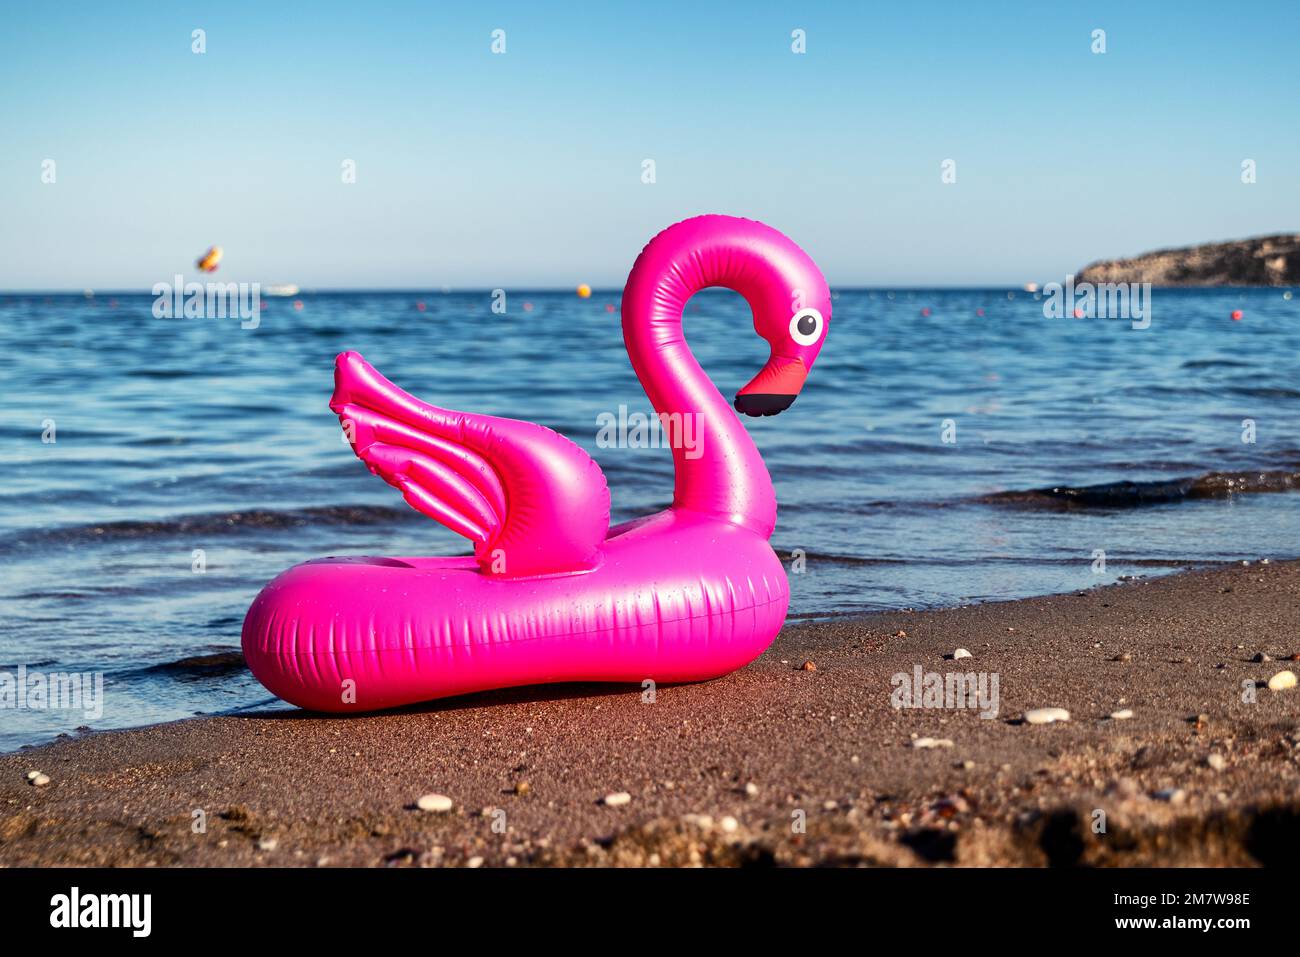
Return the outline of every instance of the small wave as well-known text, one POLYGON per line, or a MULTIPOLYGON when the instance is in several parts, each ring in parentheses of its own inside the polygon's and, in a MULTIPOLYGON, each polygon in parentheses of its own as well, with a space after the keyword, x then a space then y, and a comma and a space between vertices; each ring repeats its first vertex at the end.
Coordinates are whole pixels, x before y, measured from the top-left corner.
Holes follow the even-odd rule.
POLYGON ((13 596, 14 600, 50 600, 69 601, 96 598, 102 596, 89 592, 67 591, 63 590, 39 591, 24 592, 13 596))
POLYGON ((199 370, 187 369, 158 369, 143 368, 128 370, 123 374, 130 378, 141 378, 155 380, 168 380, 185 378, 201 374, 199 370))
POLYGON ((1227 394, 1246 398, 1265 399, 1291 399, 1300 398, 1300 390, 1290 388, 1273 386, 1233 386, 1226 389, 1227 394))
POLYGON ((126 520, 101 524, 68 526, 30 531, 18 540, 0 545, 0 552, 14 545, 59 544, 101 540, 124 540, 199 534, 212 535, 250 529, 274 529, 313 525, 382 525, 409 518, 415 513, 404 507, 369 505, 332 505, 283 510, 265 509, 192 515, 157 521, 126 520))
POLYGON ((134 673, 145 675, 162 675, 181 680, 190 680, 201 678, 219 677, 246 670, 245 660, 241 651, 231 650, 202 655, 193 656, 140 668, 134 673))
POLYGON ((874 558, 828 553, 821 553, 792 548, 775 547, 776 554, 783 560, 791 560, 796 557, 801 558, 810 563, 823 563, 848 566, 898 565, 916 564, 913 561, 895 558, 874 558))
POLYGON ((1070 509, 1079 508, 1132 508, 1201 499, 1225 499, 1239 494, 1281 492, 1300 489, 1300 473, 1291 469, 1235 472, 1211 472, 1196 476, 1166 480, 1114 482, 1083 486, 1063 486, 1024 490, 1011 490, 981 496, 975 500, 987 504, 1024 508, 1070 509))
POLYGON ((1197 360, 1187 360, 1182 363, 1181 368, 1191 370, 1218 368, 1249 368, 1252 364, 1244 361, 1229 359, 1201 359, 1197 360))
MULTIPOLYGON (((950 568, 1002 565, 1037 567, 1046 565, 1077 566, 1082 559, 1077 555, 1061 556, 1025 555, 983 555, 967 558, 934 557, 878 558, 825 553, 805 552, 800 556, 811 566, 826 564, 849 566, 870 566, 893 565, 911 568, 925 567, 950 568)), ((1108 562, 1118 567, 1183 568, 1194 566, 1208 567, 1233 563, 1232 561, 1198 558, 1153 558, 1128 556, 1123 554, 1108 554, 1108 562)), ((777 547, 775 551, 783 562, 792 561, 795 549, 777 547)))
POLYGON ((150 596, 156 593, 152 590, 133 583, 115 583, 108 584, 86 584, 75 588, 66 588, 52 587, 48 589, 36 589, 28 590, 13 596, 15 600, 40 601, 48 601, 52 600, 60 602, 143 596, 150 596))
POLYGON ((145 448, 190 445, 193 441, 189 436, 177 435, 160 435, 156 436, 145 436, 129 439, 119 444, 133 447, 145 448))

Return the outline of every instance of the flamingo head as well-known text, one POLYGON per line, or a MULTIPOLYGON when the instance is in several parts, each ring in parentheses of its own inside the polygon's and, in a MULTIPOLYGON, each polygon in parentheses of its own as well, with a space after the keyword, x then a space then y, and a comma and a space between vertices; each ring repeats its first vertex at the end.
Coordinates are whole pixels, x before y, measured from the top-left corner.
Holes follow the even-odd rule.
POLYGON ((753 303, 755 331, 771 346, 770 357, 759 373, 737 392, 734 402, 735 409, 751 417, 775 415, 790 407, 799 393, 822 347, 831 315, 830 293, 824 280, 809 261, 811 275, 801 277, 801 291, 789 297, 774 296, 772 303, 753 303))

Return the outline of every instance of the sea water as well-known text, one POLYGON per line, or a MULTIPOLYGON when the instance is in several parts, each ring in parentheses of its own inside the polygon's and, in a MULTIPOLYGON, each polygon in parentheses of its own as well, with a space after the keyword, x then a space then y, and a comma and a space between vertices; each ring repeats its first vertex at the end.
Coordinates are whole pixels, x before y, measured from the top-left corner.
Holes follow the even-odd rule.
MULTIPOLYGON (((599 442, 602 423, 652 412, 621 345, 618 292, 510 292, 502 314, 486 291, 322 293, 264 300, 256 325, 236 319, 157 318, 151 295, 0 295, 0 458, 0 675, 65 675, 102 684, 101 708, 0 706, 0 748, 9 749, 81 728, 103 729, 265 705, 269 696, 243 668, 237 653, 242 616, 259 589, 284 568, 317 555, 465 554, 468 543, 412 510, 353 456, 329 407, 334 355, 355 348, 403 389, 448 408, 530 419, 558 430, 589 450, 609 478, 615 523, 665 507, 672 496, 672 455, 663 443, 599 442)), ((800 398, 781 416, 745 420, 770 469, 781 508, 773 543, 790 573, 792 619, 954 605, 1075 590, 1194 565, 1300 556, 1300 374, 1300 301, 1279 290, 1153 290, 1148 327, 1099 318, 1050 318, 1042 297, 1014 289, 837 290, 828 340, 800 398)), ((728 291, 707 291, 687 304, 686 336, 706 370, 728 399, 768 357, 743 300, 728 291)))

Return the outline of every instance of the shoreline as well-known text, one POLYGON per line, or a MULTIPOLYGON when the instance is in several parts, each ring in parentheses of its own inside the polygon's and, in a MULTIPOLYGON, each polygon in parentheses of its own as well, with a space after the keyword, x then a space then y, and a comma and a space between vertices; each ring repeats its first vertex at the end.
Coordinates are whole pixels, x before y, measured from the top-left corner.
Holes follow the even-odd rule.
POLYGON ((485 693, 377 715, 344 718, 253 711, 87 735, 0 755, 0 865, 221 866, 848 864, 899 865, 1252 865, 1290 860, 1300 845, 1300 688, 1276 692, 1252 684, 1299 665, 1285 660, 1300 651, 1300 560, 1189 571, 1060 595, 920 612, 888 612, 787 625, 767 652, 747 667, 710 683, 658 687, 654 703, 644 703, 640 686, 544 686, 485 693), (978 708, 894 708, 890 698, 919 667, 923 673, 996 676, 997 717, 981 719, 978 708), (1020 722, 1024 710, 1065 707, 1072 720, 1045 726, 1020 722), (448 813, 420 811, 415 802, 431 792, 450 798, 448 813), (26 782, 33 769, 51 777, 43 788, 26 782), (959 646, 972 657, 948 660, 959 646))

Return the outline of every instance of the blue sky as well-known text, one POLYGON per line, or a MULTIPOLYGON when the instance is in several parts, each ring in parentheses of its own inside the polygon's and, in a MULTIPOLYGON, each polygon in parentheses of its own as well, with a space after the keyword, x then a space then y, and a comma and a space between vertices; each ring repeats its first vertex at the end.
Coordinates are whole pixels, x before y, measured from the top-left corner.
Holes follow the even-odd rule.
POLYGON ((644 241, 670 222, 705 211, 762 218, 806 246, 834 285, 995 284, 1058 279, 1092 259, 1193 242, 1300 229, 1300 61, 1294 47, 1300 15, 1289 3, 1144 5, 1114 4, 656 3, 291 3, 6 5, 0 26, 0 288, 133 288, 192 272, 193 259, 212 242, 226 248, 220 278, 329 287, 620 286, 644 241), (491 31, 506 30, 507 54, 491 54, 491 31), (791 30, 806 30, 807 54, 791 53, 791 30), (191 30, 206 30, 207 53, 191 53, 191 30), (941 183, 940 163, 956 160, 957 183, 941 183), (1257 162, 1257 183, 1239 181, 1246 157, 1257 162), (1089 50, 1095 28, 1106 30, 1107 53, 1089 50), (657 183, 641 183, 641 163, 654 159, 657 183), (44 159, 56 161, 56 183, 40 182, 44 159), (340 182, 345 159, 356 161, 357 183, 340 182))

